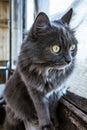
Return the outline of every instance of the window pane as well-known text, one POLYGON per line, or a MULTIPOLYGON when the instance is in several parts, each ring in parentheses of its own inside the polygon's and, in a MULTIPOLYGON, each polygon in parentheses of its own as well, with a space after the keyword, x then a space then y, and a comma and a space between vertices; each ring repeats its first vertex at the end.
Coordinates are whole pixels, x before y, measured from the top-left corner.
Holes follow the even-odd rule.
POLYGON ((60 0, 62 1, 58 0, 48 0, 50 1, 50 5, 48 6, 50 6, 49 13, 51 15, 56 14, 56 13, 65 11, 69 6, 72 2, 73 0, 68 1, 70 0, 60 0))
POLYGON ((27 11, 26 24, 27 22, 26 31, 27 29, 28 31, 31 26, 34 20, 34 0, 27 0, 27 11))

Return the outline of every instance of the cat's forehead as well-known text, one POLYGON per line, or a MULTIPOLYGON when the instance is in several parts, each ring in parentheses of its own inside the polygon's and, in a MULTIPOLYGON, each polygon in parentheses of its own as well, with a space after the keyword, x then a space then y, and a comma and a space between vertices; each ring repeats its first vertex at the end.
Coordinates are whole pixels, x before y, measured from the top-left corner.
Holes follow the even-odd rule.
POLYGON ((58 33, 63 33, 64 34, 69 33, 69 26, 68 28, 67 24, 64 24, 60 22, 55 22, 54 20, 51 24, 51 25, 53 28, 53 29, 58 31, 58 33))
POLYGON ((56 23, 52 24, 50 28, 47 30, 45 30, 45 33, 41 34, 41 32, 38 38, 39 45, 40 44, 43 46, 57 45, 57 44, 61 46, 66 46, 70 44, 71 44, 72 39, 71 35, 65 27, 62 26, 64 25, 59 24, 61 25, 59 25, 54 24, 56 23))
POLYGON ((50 32, 50 36, 52 40, 62 42, 64 43, 65 42, 71 41, 73 37, 72 38, 73 35, 71 31, 70 31, 68 26, 66 25, 60 24, 62 23, 57 23, 57 24, 54 22, 53 21, 51 25, 52 29, 50 32))

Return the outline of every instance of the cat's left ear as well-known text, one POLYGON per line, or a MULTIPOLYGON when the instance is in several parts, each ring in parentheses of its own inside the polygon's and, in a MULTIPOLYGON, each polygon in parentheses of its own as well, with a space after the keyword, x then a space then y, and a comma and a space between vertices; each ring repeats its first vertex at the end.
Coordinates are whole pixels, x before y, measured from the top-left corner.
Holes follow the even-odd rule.
POLYGON ((64 23, 65 23, 69 24, 72 16, 73 11, 72 7, 60 20, 61 21, 64 23))

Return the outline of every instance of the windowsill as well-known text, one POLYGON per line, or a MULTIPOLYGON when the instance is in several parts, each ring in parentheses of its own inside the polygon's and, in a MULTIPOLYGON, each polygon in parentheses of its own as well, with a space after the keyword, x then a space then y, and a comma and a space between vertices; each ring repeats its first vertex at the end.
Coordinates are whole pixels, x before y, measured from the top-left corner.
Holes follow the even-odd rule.
POLYGON ((75 106, 71 103, 66 100, 67 99, 62 98, 60 101, 58 107, 59 105, 58 112, 59 126, 59 130, 87 130, 87 114, 86 114, 82 111, 80 110, 75 106))

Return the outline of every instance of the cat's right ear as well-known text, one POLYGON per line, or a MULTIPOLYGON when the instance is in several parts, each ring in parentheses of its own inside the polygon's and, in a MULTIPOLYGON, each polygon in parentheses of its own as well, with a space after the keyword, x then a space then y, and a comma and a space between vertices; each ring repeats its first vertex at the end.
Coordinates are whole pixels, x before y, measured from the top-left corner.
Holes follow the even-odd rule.
POLYGON ((69 24, 72 16, 73 11, 72 7, 60 20, 61 21, 64 23, 65 23, 69 24))
POLYGON ((36 18, 33 24, 32 28, 31 32, 32 30, 32 35, 35 35, 36 37, 37 33, 40 33, 47 29, 50 25, 50 22, 48 17, 44 12, 40 12, 36 18))

